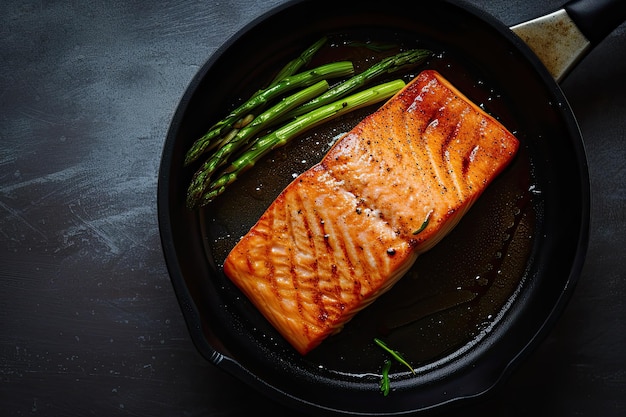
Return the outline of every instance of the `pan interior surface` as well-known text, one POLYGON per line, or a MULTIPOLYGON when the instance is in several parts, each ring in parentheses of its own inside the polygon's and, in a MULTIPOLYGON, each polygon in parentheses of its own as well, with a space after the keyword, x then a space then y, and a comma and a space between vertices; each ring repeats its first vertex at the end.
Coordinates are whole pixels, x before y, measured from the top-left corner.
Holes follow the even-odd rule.
POLYGON ((263 392, 293 407, 332 414, 389 415, 423 411, 475 397, 491 389, 547 330, 568 299, 584 257, 588 219, 588 179, 578 129, 563 95, 539 64, 502 25, 474 9, 447 2, 424 2, 417 14, 407 13, 403 2, 387 2, 366 9, 357 2, 329 2, 324 0, 291 2, 252 22, 207 61, 191 84, 173 120, 164 150, 159 181, 159 221, 168 269, 195 344, 206 358, 263 392), (437 247, 420 257, 412 269, 395 287, 354 318, 344 329, 303 358, 292 349, 223 274, 221 264, 237 240, 250 228, 280 191, 296 176, 320 160, 333 140, 375 109, 365 109, 308 132, 259 163, 213 203, 200 211, 188 211, 184 204, 186 188, 194 169, 183 169, 184 154, 194 140, 243 97, 247 97, 286 62, 323 35, 333 40, 316 60, 353 59, 359 69, 372 55, 371 49, 350 47, 350 41, 388 43, 433 49, 434 55, 423 67, 438 70, 471 99, 499 120, 520 139, 522 145, 514 163, 497 178, 455 229, 437 247), (415 367, 415 375, 395 363, 390 372, 392 391, 387 398, 378 392, 382 366, 387 355, 373 344, 374 336, 385 340, 415 367))

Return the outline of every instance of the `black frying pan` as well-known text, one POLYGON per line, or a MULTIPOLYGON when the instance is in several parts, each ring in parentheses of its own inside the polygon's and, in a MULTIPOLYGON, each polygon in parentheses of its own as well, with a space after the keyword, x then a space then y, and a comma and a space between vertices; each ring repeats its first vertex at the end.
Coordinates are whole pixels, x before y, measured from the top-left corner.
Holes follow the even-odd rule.
MULTIPOLYGON (((431 411, 478 397, 495 387, 546 334, 570 297, 584 261, 588 236, 590 195, 584 147, 576 121, 557 83, 576 62, 548 71, 524 41, 499 22, 466 4, 446 1, 420 2, 415 14, 401 1, 386 0, 364 8, 360 1, 294 1, 278 7, 245 27, 206 62, 190 85, 174 117, 165 145, 159 177, 158 204, 162 244, 173 285, 195 344, 207 360, 273 398, 305 412, 354 415, 396 415, 431 411), (185 190, 194 169, 182 169, 183 156, 190 144, 233 105, 259 88, 276 70, 324 34, 340 43, 346 40, 390 42, 429 48, 436 53, 423 67, 436 69, 517 135, 522 145, 514 163, 494 182, 451 234, 416 262, 415 266, 395 287, 352 320, 339 335, 333 336, 304 358, 292 349, 221 272, 221 263, 238 238, 246 232, 295 173, 301 172, 321 158, 331 137, 349 129, 372 108, 308 132, 257 165, 206 209, 191 212, 184 207, 185 190), (387 398, 378 392, 382 364, 386 356, 372 341, 375 336, 384 339, 414 365, 415 375, 396 365, 390 371, 392 391, 387 398)), ((593 46, 624 19, 626 2, 589 1, 572 3, 566 7, 593 46)), ((361 64, 370 50, 339 47, 320 52, 319 61, 346 54, 361 64)))

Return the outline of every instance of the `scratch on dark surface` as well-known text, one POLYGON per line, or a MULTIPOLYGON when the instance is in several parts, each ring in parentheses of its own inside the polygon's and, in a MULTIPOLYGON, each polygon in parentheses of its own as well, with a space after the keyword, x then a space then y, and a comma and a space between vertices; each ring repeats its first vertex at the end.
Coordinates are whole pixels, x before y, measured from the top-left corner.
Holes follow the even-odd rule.
POLYGON ((150 211, 149 207, 137 207, 125 210, 124 212, 110 214, 98 219, 89 219, 77 210, 80 204, 69 204, 68 208, 74 220, 75 225, 66 229, 63 234, 64 245, 56 249, 56 253, 72 245, 74 240, 86 231, 107 247, 109 254, 116 255, 122 253, 122 246, 126 247, 129 245, 122 245, 122 237, 130 241, 133 245, 137 245, 147 248, 146 245, 137 240, 136 236, 126 232, 132 224, 139 223, 133 219, 148 215, 150 211))
MULTIPOLYGON (((37 234, 46 240, 47 240, 47 236, 40 229, 36 227, 23 216, 21 210, 15 209, 8 205, 0 201, 0 208, 8 214, 2 219, 8 223, 12 221, 18 221, 29 229, 37 234)), ((5 227, 0 227, 0 233, 6 238, 11 238, 8 233, 5 229, 5 227)))
POLYGON ((32 212, 33 209, 48 197, 59 192, 58 187, 71 188, 68 184, 72 184, 72 180, 76 177, 79 172, 75 166, 74 166, 52 173, 35 177, 31 179, 23 181, 17 181, 0 186, 0 196, 4 196, 11 200, 6 202, 0 201, 0 209, 7 213, 0 218, 0 233, 6 237, 15 239, 15 222, 18 222, 41 237, 47 242, 50 237, 35 225, 35 221, 40 222, 44 225, 46 216, 50 213, 43 213, 40 218, 36 218, 32 212), (38 194, 35 200, 32 199, 33 190, 37 190, 38 187, 47 192, 43 194, 38 194), (12 203, 21 204, 21 207, 15 207, 12 203), (24 199, 20 197, 26 195, 32 197, 24 199), (12 225, 11 231, 7 226, 12 225), (58 184, 57 188, 51 184, 58 184))
MULTIPOLYGON (((94 235, 98 237, 100 241, 104 243, 109 249, 111 253, 115 254, 119 253, 119 248, 114 239, 113 239, 99 227, 96 227, 92 221, 88 221, 83 218, 75 211, 73 206, 70 204, 69 208, 74 217, 79 220, 81 225, 93 232, 94 235)), ((79 226, 78 229, 82 229, 79 226)))
POLYGON ((26 117, 24 119, 42 122, 50 126, 53 125, 58 125, 58 121, 50 120, 54 118, 50 112, 45 112, 33 107, 31 107, 20 111, 19 113, 26 117))
POLYGON ((70 167, 60 171, 34 178, 26 181, 18 182, 12 183, 14 184, 5 185, 0 188, 0 192, 4 194, 10 194, 16 190, 25 188, 33 185, 37 185, 44 184, 50 182, 64 182, 76 176, 76 167, 70 167))

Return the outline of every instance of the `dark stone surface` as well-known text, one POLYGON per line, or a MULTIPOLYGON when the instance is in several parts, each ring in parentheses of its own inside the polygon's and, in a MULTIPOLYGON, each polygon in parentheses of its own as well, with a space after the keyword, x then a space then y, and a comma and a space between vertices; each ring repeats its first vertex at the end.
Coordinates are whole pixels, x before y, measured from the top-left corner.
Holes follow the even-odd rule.
MULTIPOLYGON (((167 272, 160 244, 156 206, 157 177, 161 152, 171 117, 188 83, 210 54, 246 23, 283 1, 180 2, 176 1, 35 2, 7 0, 0 3, 0 415, 7 416, 41 415, 46 416, 244 416, 264 412, 296 416, 205 361, 192 344, 167 272)), ((626 328, 626 256, 626 82, 626 26, 622 25, 584 59, 562 86, 579 121, 587 149, 592 192, 591 229, 588 257, 573 297, 552 332, 493 396, 446 416, 622 416, 626 414, 626 328)), ((561 2, 532 0, 522 2, 471 0, 509 26, 556 8, 561 2)))

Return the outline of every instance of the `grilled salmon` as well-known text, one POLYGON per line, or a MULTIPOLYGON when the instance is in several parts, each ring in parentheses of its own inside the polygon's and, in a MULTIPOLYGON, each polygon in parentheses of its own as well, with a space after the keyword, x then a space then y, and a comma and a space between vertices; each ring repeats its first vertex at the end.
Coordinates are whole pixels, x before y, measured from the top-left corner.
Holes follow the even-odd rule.
POLYGON ((427 70, 422 72, 401 91, 338 140, 320 162, 302 174, 286 187, 251 229, 230 252, 224 263, 224 272, 295 349, 304 356, 330 335, 339 331, 354 315, 392 287, 412 265, 419 255, 431 248, 451 230, 490 183, 513 160, 519 145, 518 140, 496 120, 467 98, 436 71, 427 70))

